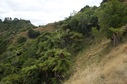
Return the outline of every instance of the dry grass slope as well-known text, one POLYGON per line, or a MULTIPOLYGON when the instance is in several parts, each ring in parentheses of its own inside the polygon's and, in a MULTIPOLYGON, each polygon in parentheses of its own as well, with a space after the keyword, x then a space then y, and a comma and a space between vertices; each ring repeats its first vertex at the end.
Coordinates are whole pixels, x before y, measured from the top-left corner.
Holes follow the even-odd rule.
POLYGON ((77 59, 75 65, 76 72, 71 76, 69 80, 68 80, 63 84, 127 84, 127 43, 125 43, 116 47, 112 49, 109 46, 109 41, 104 41, 99 44, 99 45, 94 46, 90 46, 92 47, 87 50, 89 51, 85 51, 79 54, 79 56, 77 56, 77 59), (106 51, 107 48, 110 51, 106 51))
POLYGON ((54 23, 50 23, 46 25, 45 26, 36 28, 35 30, 39 31, 43 31, 54 32, 56 30, 55 25, 54 23))

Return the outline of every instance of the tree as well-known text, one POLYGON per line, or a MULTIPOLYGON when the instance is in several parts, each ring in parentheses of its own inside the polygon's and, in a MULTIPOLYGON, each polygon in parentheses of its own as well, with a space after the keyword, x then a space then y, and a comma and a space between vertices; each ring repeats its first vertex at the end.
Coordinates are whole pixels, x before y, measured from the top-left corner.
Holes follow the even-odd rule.
POLYGON ((106 2, 108 2, 108 0, 104 0, 100 3, 102 4, 106 2))
POLYGON ((98 14, 99 22, 101 27, 105 28, 109 27, 107 28, 111 27, 115 28, 119 27, 118 28, 126 24, 127 20, 127 15, 126 17, 127 11, 126 12, 127 8, 127 5, 126 5, 122 3, 117 0, 113 0, 111 1, 110 1, 106 3, 101 6, 98 14))
POLYGON ((39 31, 36 31, 32 29, 31 28, 28 32, 28 36, 31 38, 35 38, 40 35, 39 31))
POLYGON ((2 23, 2 20, 0 18, 0 23, 2 23))
POLYGON ((115 31, 112 32, 111 30, 115 30, 120 31, 122 30, 119 28, 127 23, 127 15, 126 17, 127 13, 127 5, 117 0, 113 0, 109 1, 103 4, 102 5, 99 10, 97 14, 98 14, 99 22, 102 32, 105 33, 106 37, 110 38, 111 40, 115 42, 117 37, 118 40, 119 39, 118 37, 118 33, 115 31))
POLYGON ((27 39, 24 37, 20 37, 17 39, 18 43, 22 43, 26 41, 27 39))
POLYGON ((111 38, 113 42, 114 46, 118 45, 119 41, 121 41, 122 36, 124 32, 124 30, 119 28, 115 28, 111 27, 112 28, 109 28, 110 33, 112 37, 111 38))
POLYGON ((12 18, 10 17, 5 17, 4 21, 2 22, 7 23, 12 21, 12 18))
POLYGON ((79 12, 74 16, 70 17, 72 18, 67 18, 67 19, 63 21, 63 23, 62 27, 66 29, 67 28, 71 30, 71 31, 75 31, 76 32, 81 33, 85 36, 90 36, 91 33, 90 32, 92 31, 92 27, 97 27, 98 29, 98 19, 96 15, 97 14, 94 14, 97 8, 96 6, 92 7, 86 6, 79 11, 81 12, 79 12))
POLYGON ((20 20, 18 18, 14 18, 13 21, 16 22, 20 20))

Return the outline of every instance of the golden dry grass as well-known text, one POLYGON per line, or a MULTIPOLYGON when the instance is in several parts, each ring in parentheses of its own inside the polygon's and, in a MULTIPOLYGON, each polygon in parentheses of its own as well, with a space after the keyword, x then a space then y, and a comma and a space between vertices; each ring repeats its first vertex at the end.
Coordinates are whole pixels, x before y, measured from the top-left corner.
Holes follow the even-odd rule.
POLYGON ((102 50, 103 51, 105 47, 106 49, 106 43, 108 46, 108 40, 107 42, 103 42, 98 45, 93 47, 94 48, 90 48, 87 52, 85 51, 79 54, 79 56, 77 56, 77 59, 75 65, 76 72, 71 76, 69 80, 68 80, 63 84, 127 84, 127 43, 125 43, 113 49, 108 53, 102 54, 102 50), (98 59, 98 55, 101 54, 104 55, 101 59, 99 63, 95 63, 97 62, 92 60, 98 59), (92 61, 91 63, 89 62, 92 61))
POLYGON ((52 23, 50 23, 42 27, 39 27, 33 30, 41 31, 43 31, 54 32, 56 30, 55 25, 52 23))

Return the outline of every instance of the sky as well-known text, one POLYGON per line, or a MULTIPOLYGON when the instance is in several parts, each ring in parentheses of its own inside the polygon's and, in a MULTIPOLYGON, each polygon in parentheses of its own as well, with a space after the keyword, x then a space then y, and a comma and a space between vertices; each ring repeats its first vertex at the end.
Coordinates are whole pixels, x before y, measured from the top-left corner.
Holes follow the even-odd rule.
POLYGON ((73 13, 73 11, 78 11, 82 8, 87 5, 92 6, 97 5, 95 6, 99 6, 102 1, 103 0, 0 0, 0 19, 4 20, 5 17, 9 17, 16 18, 14 17, 21 19, 19 18, 29 20, 33 23, 31 24, 38 25, 44 25, 48 23, 51 23, 57 21, 63 20, 67 17, 70 16, 71 13, 73 13))

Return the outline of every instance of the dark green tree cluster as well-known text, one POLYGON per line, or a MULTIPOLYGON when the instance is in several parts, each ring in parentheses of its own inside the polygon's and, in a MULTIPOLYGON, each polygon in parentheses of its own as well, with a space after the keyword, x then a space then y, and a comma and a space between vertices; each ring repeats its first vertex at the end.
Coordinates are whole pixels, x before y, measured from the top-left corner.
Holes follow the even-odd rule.
POLYGON ((9 43, 9 39, 3 38, 5 39, 1 38, 0 41, 0 54, 1 54, 5 51, 6 51, 7 46, 9 43))
POLYGON ((34 24, 33 26, 29 20, 20 19, 16 18, 12 19, 11 17, 7 17, 3 20, 4 21, 0 20, 0 32, 10 31, 8 32, 13 33, 18 33, 16 32, 21 31, 29 29, 34 27, 34 24))
MULTIPOLYGON (((0 54, 4 52, 4 50, 5 52, 7 47, 8 47, 15 36, 16 34, 22 31, 24 31, 34 27, 34 24, 33 26, 29 20, 25 20, 16 18, 13 19, 9 17, 7 17, 2 21, 0 18, 0 54)), ((18 38, 18 42, 21 42, 19 43, 24 42, 25 42, 25 38, 18 38)))
POLYGON ((40 32, 38 31, 36 31, 32 29, 31 29, 29 30, 28 31, 28 36, 31 38, 35 38, 39 36, 40 34, 40 32))
POLYGON ((22 43, 26 41, 27 39, 24 37, 18 37, 17 41, 18 43, 22 43))
POLYGON ((126 33, 126 29, 123 29, 121 28, 122 26, 127 24, 127 15, 126 17, 127 13, 127 5, 117 0, 113 0, 109 1, 103 4, 102 5, 98 10, 98 17, 100 26, 102 31, 100 32, 105 33, 105 35, 106 37, 111 39, 114 43, 114 45, 118 44, 118 41, 119 43, 121 37, 124 35, 122 35, 125 31, 126 33))
POLYGON ((81 12, 78 12, 75 16, 71 16, 63 21, 62 26, 64 28, 68 28, 72 31, 75 31, 81 33, 85 36, 89 36, 91 31, 92 31, 92 27, 97 27, 99 30, 98 19, 95 13, 95 12, 97 8, 96 6, 92 7, 86 6, 79 11, 81 12))
POLYGON ((123 26, 127 24, 127 4, 122 2, 122 0, 103 0, 103 1, 100 6, 101 7, 95 7, 97 6, 92 7, 86 6, 83 8, 75 15, 65 19, 64 21, 60 21, 57 25, 62 25, 60 26, 66 29, 70 29, 71 31, 75 31, 81 33, 86 37, 90 37, 94 38, 99 36, 100 37, 107 37, 108 39, 110 38, 114 45, 117 45, 122 38, 123 38, 123 33, 124 35, 127 29, 125 28, 120 28, 123 26))

